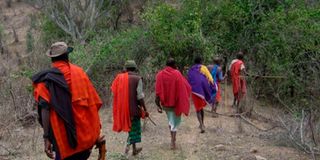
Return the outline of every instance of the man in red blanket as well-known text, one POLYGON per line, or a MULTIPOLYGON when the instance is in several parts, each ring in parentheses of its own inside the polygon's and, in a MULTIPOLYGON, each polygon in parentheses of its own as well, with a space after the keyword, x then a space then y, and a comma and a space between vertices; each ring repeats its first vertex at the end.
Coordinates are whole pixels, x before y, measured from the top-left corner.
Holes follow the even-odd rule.
POLYGON ((118 74, 112 83, 111 89, 113 94, 113 131, 118 132, 124 131, 129 133, 127 141, 127 146, 125 150, 125 154, 128 154, 131 144, 133 149, 132 155, 136 155, 141 152, 142 148, 137 148, 136 143, 141 143, 141 124, 140 119, 143 115, 147 117, 148 113, 145 106, 144 99, 145 96, 143 91, 143 87, 142 78, 137 72, 137 66, 134 60, 128 60, 125 64, 125 72, 118 74))
POLYGON ((52 68, 38 73, 32 77, 34 89, 34 97, 38 104, 39 121, 43 128, 44 132, 43 136, 45 149, 45 152, 49 158, 55 158, 55 160, 86 160, 90 155, 92 148, 99 139, 101 127, 100 120, 98 112, 102 104, 100 98, 91 82, 85 72, 79 67, 69 62, 68 55, 73 49, 63 42, 57 42, 52 45, 50 50, 47 52, 47 56, 51 58, 52 62, 52 68), (55 151, 55 157, 53 152, 53 151, 55 151))
POLYGON ((244 55, 243 52, 239 52, 236 56, 237 58, 232 61, 229 67, 229 69, 232 81, 234 98, 233 105, 234 106, 238 106, 241 99, 245 96, 246 92, 246 83, 245 78, 244 76, 248 75, 248 74, 245 69, 245 66, 243 60, 244 55))
POLYGON ((171 149, 176 149, 176 135, 177 129, 181 122, 181 115, 185 113, 186 117, 189 113, 190 105, 189 101, 191 92, 191 88, 187 81, 183 76, 176 68, 175 60, 173 58, 169 58, 165 68, 157 73, 156 78, 156 99, 155 101, 158 107, 158 112, 161 113, 163 109, 166 112, 169 123, 169 127, 171 135, 171 149))

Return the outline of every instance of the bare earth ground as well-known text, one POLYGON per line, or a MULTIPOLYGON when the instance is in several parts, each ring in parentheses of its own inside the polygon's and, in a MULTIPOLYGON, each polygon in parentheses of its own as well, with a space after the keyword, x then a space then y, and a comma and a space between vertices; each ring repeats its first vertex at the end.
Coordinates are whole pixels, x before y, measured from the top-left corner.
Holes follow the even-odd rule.
MULTIPOLYGON (((128 159, 132 160, 136 159, 171 160, 203 160, 207 159, 220 160, 238 160, 242 159, 246 160, 255 159, 255 155, 261 156, 267 159, 278 160, 305 160, 310 158, 306 154, 284 144, 279 137, 281 133, 281 129, 275 129, 268 132, 262 132, 251 126, 243 122, 242 124, 244 131, 243 133, 238 133, 236 119, 231 117, 219 116, 219 118, 212 118, 208 112, 206 112, 205 123, 207 129, 204 134, 199 134, 198 124, 193 106, 192 106, 190 116, 184 117, 181 125, 179 128, 177 138, 178 149, 174 151, 169 149, 170 143, 170 135, 167 122, 166 115, 157 113, 155 105, 149 102, 148 107, 151 114, 151 118, 157 123, 157 127, 147 121, 145 129, 142 135, 142 143, 138 145, 143 147, 142 153, 135 157, 132 156, 126 157, 122 155, 126 143, 127 133, 116 133, 112 131, 112 121, 111 108, 105 108, 101 111, 101 115, 103 127, 103 131, 107 139, 107 148, 108 150, 107 159, 115 160, 128 159), (252 150, 257 150, 257 153, 252 153, 252 150), (220 149, 217 145, 223 145, 220 149)), ((43 151, 42 130, 37 123, 33 126, 29 127, 21 127, 15 130, 11 131, 11 135, 6 135, 1 139, 0 154, 0 160, 15 159, 20 160, 38 160, 47 159, 43 151)), ((231 95, 228 94, 227 107, 221 104, 218 113, 224 113, 232 111, 231 104, 231 95)), ((98 151, 94 150, 90 160, 96 159, 98 151)), ((269 113, 276 112, 269 108, 267 108, 266 115, 273 116, 269 113)), ((256 110, 263 110, 263 107, 255 106, 256 110)), ((228 93, 231 93, 229 86, 228 93)), ((149 98, 148 101, 150 101, 154 98, 149 98)))
MULTIPOLYGON (((27 33, 31 26, 31 15, 37 15, 38 11, 34 8, 22 1, 21 2, 17 2, 13 0, 11 9, 6 6, 6 0, 0 0, 0 24, 3 29, 4 33, 3 39, 6 52, 5 54, 0 54, 0 79, 2 75, 3 76, 5 71, 15 71, 19 69, 19 63, 24 57, 28 56, 27 51, 27 44, 26 46, 27 41, 26 36, 27 38, 27 33), (15 31, 19 42, 15 42, 14 29, 15 31)), ((32 34, 35 38, 37 35, 35 29, 32 32, 32 34)))

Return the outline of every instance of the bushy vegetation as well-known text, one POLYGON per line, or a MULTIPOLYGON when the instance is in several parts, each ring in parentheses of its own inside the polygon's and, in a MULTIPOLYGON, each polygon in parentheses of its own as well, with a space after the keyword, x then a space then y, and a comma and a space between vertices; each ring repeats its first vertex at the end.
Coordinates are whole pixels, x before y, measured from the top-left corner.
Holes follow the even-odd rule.
MULTIPOLYGON (((75 49, 71 57, 72 61, 82 66, 97 79, 93 79, 98 83, 110 72, 122 70, 122 65, 126 59, 135 59, 139 65, 148 69, 140 69, 145 72, 153 73, 164 64, 165 59, 169 56, 175 57, 178 62, 180 69, 192 64, 192 59, 197 55, 202 55, 208 64, 214 55, 219 55, 226 60, 225 64, 229 63, 234 57, 235 53, 241 50, 246 52, 246 62, 249 72, 258 75, 274 75, 286 77, 282 80, 264 79, 257 80, 254 87, 256 92, 263 93, 262 96, 281 101, 290 107, 292 111, 307 107, 315 109, 320 102, 317 98, 319 94, 319 78, 319 53, 320 17, 319 4, 315 2, 308 2, 300 0, 286 1, 271 0, 267 1, 243 0, 239 1, 193 0, 185 0, 179 2, 169 3, 165 2, 151 3, 143 7, 146 9, 140 14, 141 22, 135 25, 121 27, 122 21, 116 17, 120 15, 121 10, 128 7, 129 3, 125 1, 118 5, 114 5, 111 11, 113 16, 103 19, 111 22, 97 22, 98 26, 90 34, 85 45, 74 43, 75 49)), ((71 42, 71 38, 66 34, 54 23, 45 17, 42 22, 42 40, 48 47, 53 41, 60 40, 71 42)))
MULTIPOLYGON (((226 60, 225 64, 230 63, 236 52, 241 51, 246 52, 245 62, 250 73, 258 75, 275 75, 285 77, 281 79, 262 79, 255 81, 254 90, 266 97, 278 100, 290 107, 292 112, 298 111, 302 108, 310 108, 317 109, 316 105, 320 103, 318 98, 320 90, 318 86, 319 82, 319 55, 320 17, 319 4, 315 2, 309 3, 301 0, 289 1, 280 1, 274 0, 266 1, 244 0, 239 1, 191 0, 184 0, 173 5, 165 2, 153 3, 149 4, 141 15, 142 21, 140 25, 128 26, 115 31, 115 19, 110 18, 110 26, 105 23, 90 34, 88 42, 85 46, 77 44, 73 45, 77 48, 71 56, 72 60, 82 66, 94 76, 96 82, 100 83, 108 73, 121 70, 125 59, 135 59, 139 65, 146 67, 140 70, 146 73, 153 73, 164 64, 165 59, 169 56, 175 57, 181 70, 186 66, 191 65, 193 57, 200 54, 205 58, 206 63, 210 63, 214 55, 219 55, 226 60)), ((44 42, 48 43, 57 40, 65 39, 70 40, 70 38, 50 20, 45 19, 42 26, 44 42)), ((128 3, 123 3, 118 9, 125 8, 128 3)), ((117 23, 117 25, 121 25, 120 19, 117 23)))
MULTIPOLYGON (((105 1, 101 10, 108 11, 100 16, 90 29, 86 29, 82 36, 75 36, 68 34, 49 18, 47 14, 43 13, 37 18, 31 17, 30 29, 26 36, 26 44, 28 55, 25 59, 25 64, 21 65, 18 72, 9 74, 5 79, 1 80, 1 96, 6 101, 0 101, 0 106, 5 106, 0 116, 4 126, 10 123, 36 117, 31 88, 30 76, 38 71, 50 66, 50 60, 44 53, 54 41, 64 41, 75 48, 70 55, 71 61, 81 66, 90 76, 106 105, 110 104, 110 84, 116 74, 122 71, 124 62, 129 59, 133 59, 137 62, 140 74, 144 77, 146 91, 153 101, 154 78, 156 71, 163 67, 168 56, 175 58, 181 71, 192 65, 195 56, 200 55, 204 58, 206 64, 211 63, 214 56, 219 55, 225 60, 224 66, 228 65, 238 51, 246 52, 245 59, 246 67, 251 74, 265 76, 274 76, 278 78, 262 78, 254 80, 248 76, 248 85, 256 92, 251 95, 258 95, 268 102, 278 102, 293 120, 289 123, 295 124, 301 123, 300 131, 305 126, 314 126, 318 144, 320 140, 320 119, 316 116, 319 112, 320 92, 320 3, 316 1, 294 0, 206 0, 156 1, 134 0, 120 0, 110 4, 105 1), (135 2, 144 6, 133 8, 135 2), (41 30, 40 39, 38 37, 39 25, 41 30), (4 116, 14 114, 9 119, 4 116), (81 40, 76 41, 77 37, 81 40)), ((0 23, 0 53, 4 53, 3 30, 0 23)), ((295 129, 293 136, 299 134, 295 129)), ((82 22, 84 16, 79 16, 82 22)))

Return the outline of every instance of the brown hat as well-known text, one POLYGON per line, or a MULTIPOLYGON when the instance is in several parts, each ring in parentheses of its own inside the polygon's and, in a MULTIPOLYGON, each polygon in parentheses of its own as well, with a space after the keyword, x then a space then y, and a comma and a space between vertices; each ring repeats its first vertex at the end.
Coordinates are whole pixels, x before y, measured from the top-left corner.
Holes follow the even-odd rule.
POLYGON ((68 45, 64 42, 56 42, 52 44, 51 47, 46 53, 47 56, 52 58, 53 57, 57 57, 61 55, 69 53, 73 51, 73 48, 72 47, 68 47, 68 45))

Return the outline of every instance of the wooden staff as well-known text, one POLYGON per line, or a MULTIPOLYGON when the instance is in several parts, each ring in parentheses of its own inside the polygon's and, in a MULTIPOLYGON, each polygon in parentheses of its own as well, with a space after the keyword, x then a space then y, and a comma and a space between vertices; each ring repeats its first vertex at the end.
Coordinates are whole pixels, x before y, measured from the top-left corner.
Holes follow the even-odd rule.
POLYGON ((278 79, 285 79, 288 77, 282 76, 263 76, 255 75, 257 76, 253 75, 254 76, 239 76, 244 78, 248 77, 252 77, 261 78, 265 78, 278 79))
POLYGON ((225 80, 225 84, 224 87, 225 85, 224 89, 225 87, 224 96, 224 105, 226 109, 227 105, 227 88, 228 78, 227 80, 228 74, 227 76, 228 72, 227 74, 228 68, 228 64, 226 61, 225 66, 226 64, 225 69, 225 77, 224 82, 225 80))

